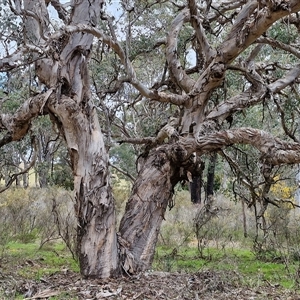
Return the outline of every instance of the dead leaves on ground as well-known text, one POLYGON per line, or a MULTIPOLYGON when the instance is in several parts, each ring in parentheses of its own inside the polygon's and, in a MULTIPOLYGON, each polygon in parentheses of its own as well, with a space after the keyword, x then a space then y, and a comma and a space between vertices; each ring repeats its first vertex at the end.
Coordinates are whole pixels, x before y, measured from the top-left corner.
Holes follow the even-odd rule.
POLYGON ((272 286, 268 283, 258 288, 250 288, 242 286, 240 277, 237 273, 229 271, 227 272, 203 271, 191 274, 183 273, 152 272, 148 272, 132 277, 125 277, 116 279, 96 280, 87 280, 83 279, 76 273, 64 270, 64 271, 41 278, 37 281, 23 279, 14 277, 13 274, 5 274, 0 273, 0 297, 6 295, 8 299, 13 299, 18 294, 23 295, 24 299, 48 299, 51 297, 57 297, 54 299, 79 299, 90 300, 107 299, 111 300, 154 299, 172 299, 189 300, 194 299, 209 300, 213 299, 232 300, 254 300, 258 299, 295 300, 300 300, 300 294, 296 291, 281 290, 278 286, 272 286))

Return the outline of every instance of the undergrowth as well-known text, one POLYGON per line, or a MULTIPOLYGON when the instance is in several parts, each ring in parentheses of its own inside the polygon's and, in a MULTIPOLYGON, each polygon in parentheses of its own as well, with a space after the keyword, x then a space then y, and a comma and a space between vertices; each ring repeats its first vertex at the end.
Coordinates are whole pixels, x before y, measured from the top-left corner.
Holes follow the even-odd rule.
POLYGON ((290 262, 288 266, 284 263, 258 260, 254 252, 249 249, 232 249, 224 251, 216 248, 206 248, 204 251, 204 256, 199 257, 199 252, 197 248, 192 248, 186 247, 169 249, 165 247, 157 247, 155 258, 153 265, 153 270, 169 272, 196 272, 205 270, 232 271, 239 275, 242 284, 251 287, 258 287, 265 284, 273 286, 279 286, 290 289, 299 288, 298 274, 300 265, 298 261, 290 262))

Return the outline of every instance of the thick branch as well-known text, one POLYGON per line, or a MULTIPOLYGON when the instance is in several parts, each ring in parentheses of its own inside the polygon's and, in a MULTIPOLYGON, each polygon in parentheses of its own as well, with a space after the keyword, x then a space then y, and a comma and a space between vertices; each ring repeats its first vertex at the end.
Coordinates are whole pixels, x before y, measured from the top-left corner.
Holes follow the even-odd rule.
POLYGON ((256 43, 259 43, 271 45, 273 47, 275 47, 281 49, 290 53, 294 55, 298 58, 300 58, 300 51, 294 47, 283 43, 281 42, 268 37, 259 37, 256 41, 256 43))
POLYGON ((30 128, 31 121, 41 113, 45 104, 53 91, 51 88, 47 92, 28 99, 13 115, 5 114, 0 115, 0 131, 6 130, 7 132, 4 137, 0 141, 0 147, 12 141, 16 141, 22 139, 27 133, 30 128))
MULTIPOLYGON (((242 0, 238 1, 235 0, 231 1, 226 1, 228 2, 223 1, 219 3, 214 3, 211 5, 212 11, 208 14, 207 19, 210 21, 208 22, 212 22, 216 20, 221 16, 225 17, 223 18, 227 18, 225 15, 226 12, 229 11, 236 9, 247 3, 248 0, 242 0)), ((231 21, 231 19, 228 20, 231 21)))
POLYGON ((268 88, 274 93, 278 93, 278 92, 294 82, 300 75, 300 64, 298 64, 292 69, 283 77, 268 85, 268 88))
POLYGON ((68 14, 67 11, 63 5, 57 0, 51 0, 51 4, 56 10, 60 19, 64 21, 64 22, 68 24, 69 22, 68 14))
POLYGON ((220 104, 212 111, 207 115, 207 119, 218 119, 221 124, 228 116, 237 111, 241 111, 246 108, 254 105, 261 102, 266 96, 267 90, 266 88, 263 88, 256 92, 254 92, 250 87, 250 89, 235 96, 220 104))
POLYGON ((115 52, 119 57, 126 70, 129 79, 132 85, 144 96, 153 100, 170 103, 177 105, 185 105, 189 97, 186 95, 182 95, 168 94, 163 92, 153 91, 149 89, 145 86, 137 79, 135 71, 130 61, 128 60, 126 55, 119 42, 112 39, 101 31, 91 26, 83 24, 77 24, 64 27, 62 31, 56 33, 51 36, 51 39, 57 39, 61 36, 65 34, 66 32, 71 34, 78 32, 84 32, 89 33, 100 39, 104 43, 110 46, 115 52))
POLYGON ((225 40, 220 47, 220 51, 222 51, 224 61, 229 63, 233 60, 259 37, 276 21, 286 16, 299 11, 300 9, 300 2, 297 0, 293 0, 289 1, 269 1, 268 5, 257 11, 255 15, 253 13, 257 6, 257 1, 251 1, 246 4, 237 17, 235 24, 225 40))
POLYGON ((155 142, 155 138, 153 137, 146 137, 142 138, 123 138, 122 140, 118 141, 119 144, 126 143, 134 144, 139 145, 153 143, 155 142))
POLYGON ((261 158, 264 163, 268 163, 272 165, 291 164, 300 163, 300 145, 299 143, 283 141, 273 136, 269 133, 261 130, 250 128, 240 128, 231 130, 217 132, 209 135, 199 136, 196 142, 196 149, 202 153, 210 152, 232 144, 248 144, 258 149, 262 154, 261 158))
POLYGON ((296 65, 293 69, 287 72, 285 76, 268 85, 269 86, 260 85, 260 89, 256 90, 251 87, 247 91, 233 97, 217 106, 215 109, 208 114, 207 119, 218 119, 220 123, 224 120, 230 115, 235 112, 254 105, 263 101, 266 97, 270 97, 270 93, 278 93, 278 92, 294 82, 300 75, 300 65, 296 65))
POLYGON ((24 57, 26 57, 26 54, 34 52, 38 54, 43 54, 46 50, 47 52, 48 48, 41 48, 33 45, 25 44, 25 46, 17 50, 13 53, 7 56, 0 59, 0 71, 2 72, 6 72, 12 70, 25 64, 28 64, 28 62, 24 62, 24 57))

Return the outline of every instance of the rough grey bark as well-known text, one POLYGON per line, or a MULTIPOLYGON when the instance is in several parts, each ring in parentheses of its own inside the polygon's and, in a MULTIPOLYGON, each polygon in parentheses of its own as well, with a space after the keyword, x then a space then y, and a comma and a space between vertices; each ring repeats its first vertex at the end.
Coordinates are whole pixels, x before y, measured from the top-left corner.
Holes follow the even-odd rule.
MULTIPOLYGON (((114 202, 111 192, 108 164, 108 154, 105 147, 95 108, 91 102, 90 86, 87 65, 92 46, 93 36, 87 33, 74 33, 66 40, 66 44, 60 55, 60 65, 61 63, 59 89, 60 97, 49 104, 49 108, 61 122, 63 131, 66 139, 72 163, 76 204, 75 210, 78 221, 78 251, 81 274, 87 277, 108 277, 118 275, 119 269, 115 221, 115 213, 114 202)), ((89 1, 89 6, 82 2, 74 6, 71 24, 83 23, 94 26, 99 17, 103 1, 89 1)))
POLYGON ((74 184, 76 205, 75 209, 78 220, 78 251, 81 273, 87 277, 110 277, 118 274, 119 270, 117 244, 115 222, 116 224, 114 202, 111 192, 110 181, 110 175, 108 167, 108 155, 105 147, 96 112, 94 108, 87 110, 88 115, 79 111, 71 98, 62 96, 59 104, 54 103, 52 109, 61 120, 70 153, 74 175, 74 184))
MULTIPOLYGON (((36 72, 41 82, 46 85, 50 92, 55 91, 43 104, 49 110, 58 127, 63 133, 66 140, 72 163, 76 204, 76 215, 78 219, 78 252, 81 274, 86 277, 110 277, 118 274, 119 270, 117 244, 115 225, 115 216, 114 201, 111 194, 110 177, 108 166, 108 154, 105 147, 96 111, 91 101, 90 85, 87 65, 92 47, 93 35, 86 33, 76 33, 69 35, 62 35, 61 40, 61 48, 56 51, 54 58, 39 59, 36 63, 36 72)), ((70 24, 72 25, 80 23, 95 27, 104 1, 96 1, 89 1, 89 5, 82 1, 73 6, 70 24)), ((37 6, 31 7, 32 12, 38 8, 35 12, 39 17, 41 7, 45 4, 39 1, 37 6)), ((30 21, 34 23, 36 19, 31 18, 30 21)), ((44 24, 36 24, 44 28, 44 24)), ((38 112, 45 107, 41 106, 38 112)), ((36 36, 39 31, 35 32, 36 36)), ((44 30, 44 34, 48 31, 44 30)))
POLYGON ((126 273, 135 273, 147 269, 151 264, 154 256, 156 243, 161 224, 164 219, 164 216, 167 206, 172 200, 175 184, 180 180, 179 171, 175 161, 180 162, 181 154, 177 155, 170 155, 170 151, 169 147, 162 146, 152 151, 146 159, 133 186, 132 193, 126 205, 125 211, 120 224, 119 240, 121 248, 121 260, 122 266, 126 273))

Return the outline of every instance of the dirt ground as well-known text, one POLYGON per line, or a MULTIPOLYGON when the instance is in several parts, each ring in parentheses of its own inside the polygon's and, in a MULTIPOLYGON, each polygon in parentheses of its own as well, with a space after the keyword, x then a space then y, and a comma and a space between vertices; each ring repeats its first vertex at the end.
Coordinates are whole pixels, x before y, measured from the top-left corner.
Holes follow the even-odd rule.
POLYGON ((300 290, 289 291, 265 282, 262 287, 257 288, 244 286, 239 275, 233 272, 221 273, 210 271, 203 271, 191 274, 181 273, 150 272, 131 277, 125 277, 120 279, 100 280, 85 280, 81 278, 79 274, 65 270, 47 277, 43 277, 39 281, 27 280, 20 278, 15 278, 13 274, 2 274, 0 269, 0 296, 1 300, 8 299, 15 299, 17 294, 22 294, 25 299, 54 299, 82 299, 86 300, 93 299, 181 299, 196 299, 206 300, 219 299, 242 300, 267 299, 300 300, 300 290))

